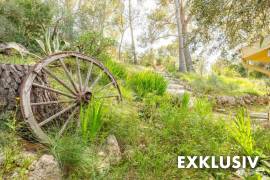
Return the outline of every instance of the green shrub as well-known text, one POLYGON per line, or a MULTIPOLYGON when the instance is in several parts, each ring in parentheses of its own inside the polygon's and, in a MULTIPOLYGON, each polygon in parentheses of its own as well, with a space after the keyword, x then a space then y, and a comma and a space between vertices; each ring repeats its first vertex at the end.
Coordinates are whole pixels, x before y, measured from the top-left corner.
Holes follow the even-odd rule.
POLYGON ((114 76, 115 77, 118 79, 126 79, 127 75, 127 71, 125 67, 123 67, 125 66, 121 64, 111 60, 108 60, 105 64, 105 65, 114 76))
POLYGON ((167 86, 167 83, 165 79, 160 75, 156 73, 149 71, 144 71, 131 76, 129 79, 129 84, 132 89, 141 97, 143 97, 150 93, 152 93, 156 95, 163 95, 166 90, 167 86))
POLYGON ((80 112, 81 130, 82 137, 85 142, 96 140, 95 139, 100 130, 102 126, 102 112, 103 114, 102 108, 102 104, 101 102, 97 102, 93 101, 86 106, 87 107, 82 107, 80 112))
POLYGON ((106 61, 111 59, 109 53, 108 55, 108 50, 114 46, 115 45, 115 41, 113 39, 104 37, 102 34, 95 32, 87 32, 83 34, 82 34, 73 45, 75 47, 79 49, 79 51, 84 53, 88 55, 98 59, 102 61, 106 61))
POLYGON ((3 0, 5 1, 0 1, 0 20, 2 24, 0 28, 0 40, 5 42, 14 41, 22 44, 32 49, 32 50, 36 50, 35 38, 39 38, 43 33, 43 28, 49 26, 53 17, 53 10, 51 2, 39 0, 7 0, 9 1, 3 0))

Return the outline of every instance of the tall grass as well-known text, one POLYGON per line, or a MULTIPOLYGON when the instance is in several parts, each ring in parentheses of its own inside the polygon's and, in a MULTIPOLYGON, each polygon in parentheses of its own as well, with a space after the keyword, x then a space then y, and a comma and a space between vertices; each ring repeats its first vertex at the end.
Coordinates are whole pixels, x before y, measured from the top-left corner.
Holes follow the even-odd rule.
POLYGON ((51 142, 51 144, 49 148, 50 153, 54 156, 63 171, 63 175, 67 178, 75 174, 78 176, 81 175, 88 176, 94 173, 94 167, 93 169, 94 164, 93 162, 95 158, 94 154, 85 142, 81 139, 81 135, 77 133, 73 134, 68 133, 60 137, 54 137, 51 142))
POLYGON ((82 107, 80 112, 81 130, 82 137, 85 142, 89 141, 93 141, 96 137, 102 126, 102 112, 103 114, 102 107, 102 102, 97 101, 93 101, 90 103, 85 107, 82 107))
POLYGON ((165 79, 160 75, 154 72, 148 71, 144 71, 131 76, 128 81, 130 86, 140 97, 144 97, 148 94, 151 93, 157 95, 163 95, 166 90, 167 86, 167 83, 165 79))
POLYGON ((125 67, 123 67, 125 66, 121 64, 111 60, 107 60, 105 64, 105 65, 110 71, 117 79, 126 79, 127 75, 127 71, 125 67))
POLYGON ((212 114, 212 103, 210 102, 206 99, 202 98, 203 99, 200 98, 196 99, 194 106, 194 110, 195 114, 196 114, 202 119, 210 119, 212 114))
POLYGON ((184 109, 188 109, 190 101, 190 95, 189 94, 185 92, 182 97, 181 102, 181 107, 184 109))

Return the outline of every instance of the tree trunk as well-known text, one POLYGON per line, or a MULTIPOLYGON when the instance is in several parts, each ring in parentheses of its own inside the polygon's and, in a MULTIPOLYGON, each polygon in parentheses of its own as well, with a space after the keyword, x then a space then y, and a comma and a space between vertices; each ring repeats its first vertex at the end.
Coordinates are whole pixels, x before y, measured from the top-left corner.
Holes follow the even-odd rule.
MULTIPOLYGON (((0 64, 0 113, 5 113, 3 112, 10 111, 19 110, 18 105, 19 107, 20 86, 33 66, 21 65, 0 64)), ((53 101, 57 100, 56 94, 43 90, 44 89, 33 88, 31 94, 31 102, 40 102, 53 101)), ((46 115, 57 112, 61 107, 53 105, 54 106, 41 106, 33 109, 34 113, 36 113, 40 117, 46 116, 46 115)), ((40 84, 45 83, 48 87, 47 77, 44 72, 37 75, 36 82, 40 84)))
POLYGON ((179 9, 180 9, 180 5, 179 0, 174 0, 175 6, 175 16, 177 24, 178 36, 179 52, 178 51, 179 59, 179 71, 182 72, 186 72, 187 70, 186 62, 185 57, 184 44, 182 23, 181 20, 181 15, 179 9))
POLYGON ((131 34, 132 51, 134 60, 133 59, 134 64, 137 64, 137 59, 136 50, 134 36, 133 28, 132 15, 131 8, 132 10, 131 4, 131 0, 129 0, 129 23, 131 34))
POLYGON ((188 44, 186 39, 187 31, 187 26, 186 22, 181 23, 183 24, 183 34, 184 50, 184 54, 186 62, 187 69, 189 72, 194 71, 192 60, 189 48, 189 44, 188 44))
POLYGON ((121 60, 121 56, 122 58, 121 53, 122 44, 123 42, 124 33, 125 32, 121 33, 121 37, 118 49, 118 58, 120 62, 121 60))
POLYGON ((186 62, 187 67, 187 71, 190 72, 194 71, 193 64, 191 56, 188 45, 186 43, 185 46, 185 52, 184 50, 186 62))
POLYGON ((183 33, 184 52, 185 59, 187 68, 187 71, 194 71, 191 57, 189 47, 189 45, 187 41, 187 30, 188 24, 190 20, 190 17, 186 18, 186 9, 182 6, 181 5, 180 11, 181 21, 183 33))

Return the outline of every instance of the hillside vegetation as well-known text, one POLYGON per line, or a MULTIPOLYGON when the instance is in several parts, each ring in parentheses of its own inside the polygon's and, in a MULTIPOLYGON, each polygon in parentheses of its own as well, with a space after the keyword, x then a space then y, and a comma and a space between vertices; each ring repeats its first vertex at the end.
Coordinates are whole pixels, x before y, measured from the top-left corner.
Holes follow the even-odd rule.
MULTIPOLYGON (((176 178, 182 177, 204 179, 212 177, 221 178, 227 178, 232 177, 233 170, 207 169, 208 170, 177 169, 176 156, 181 155, 212 155, 216 156, 223 155, 259 155, 263 157, 270 154, 270 135, 268 130, 263 128, 258 124, 254 124, 253 128, 243 124, 243 127, 234 126, 234 122, 243 121, 250 124, 250 119, 239 111, 238 117, 234 119, 215 115, 212 103, 206 99, 196 98, 191 108, 190 103, 190 95, 186 94, 182 97, 176 97, 166 93, 167 82, 162 76, 149 70, 144 70, 135 72, 127 70, 124 65, 111 61, 105 64, 115 75, 120 84, 123 95, 123 102, 115 106, 106 105, 101 107, 97 106, 86 109, 85 113, 90 113, 89 117, 83 118, 82 123, 88 120, 90 124, 95 118, 99 125, 94 129, 92 124, 89 129, 84 130, 84 135, 79 131, 75 134, 66 133, 60 139, 54 139, 54 143, 49 147, 39 148, 39 153, 48 152, 54 155, 63 170, 65 177, 74 178, 114 178, 135 179, 176 178), (97 164, 99 157, 96 153, 109 134, 114 134, 119 142, 122 155, 121 161, 101 173, 97 164), (250 136, 246 136, 241 128, 251 131, 250 136), (101 115, 92 116, 95 111, 101 115), (245 144, 246 140, 252 144, 245 144)), ((21 125, 16 122, 15 113, 2 116, 0 145, 6 159, 0 171, 3 177, 15 171, 19 173, 19 178, 27 177, 28 167, 34 159, 26 159, 21 155, 22 149, 26 146, 19 137, 20 133, 15 131, 21 125)), ((192 74, 180 74, 179 77, 188 81, 195 90, 201 90, 200 93, 210 94, 214 93, 221 94, 231 92, 227 85, 222 80, 226 79, 232 82, 238 82, 234 92, 228 94, 235 95, 243 94, 252 81, 246 78, 233 79, 225 76, 212 75, 219 81, 212 81, 211 77, 202 77, 192 74), (207 90, 194 81, 204 81, 209 89, 207 90), (221 83, 221 88, 215 83, 221 83), (193 81, 196 86, 192 86, 193 81)), ((5 57, 5 62, 14 62, 15 57, 5 57)), ((259 88, 254 90, 260 95, 265 92, 259 88)))
MULTIPOLYGON (((244 68, 241 48, 254 43, 264 45, 270 32, 270 0, 243 1, 235 0, 63 0, 0 0, 0 180, 9 179, 21 180, 34 179, 58 179, 161 180, 181 179, 210 180, 233 179, 262 180, 270 178, 270 106, 270 80, 266 75, 244 68), (224 162, 219 157, 247 156, 259 158, 256 167, 248 166, 244 168, 178 168, 178 156, 214 156, 218 163, 224 162), (14 43, 17 48, 10 48, 14 43), (32 73, 27 76, 25 71, 32 73)), ((265 56, 262 60, 244 59, 254 61, 249 64, 265 70, 270 70, 269 41, 261 56, 265 56)))

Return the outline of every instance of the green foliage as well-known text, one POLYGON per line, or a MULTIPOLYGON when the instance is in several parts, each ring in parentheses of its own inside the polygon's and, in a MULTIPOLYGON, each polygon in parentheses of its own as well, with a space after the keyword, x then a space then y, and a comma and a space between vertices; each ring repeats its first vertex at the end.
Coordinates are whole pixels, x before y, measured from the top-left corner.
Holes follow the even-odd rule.
MULTIPOLYGON (((205 102, 200 104, 202 109, 198 113, 196 108, 192 109, 186 108, 188 96, 180 100, 167 95, 163 96, 149 95, 144 98, 143 103, 139 105, 139 113, 140 121, 138 122, 135 116, 128 116, 128 120, 124 119, 119 121, 115 119, 122 118, 121 114, 117 113, 116 118, 110 120, 119 123, 111 123, 113 130, 125 128, 124 123, 133 131, 125 131, 125 136, 122 135, 120 139, 127 152, 127 156, 121 165, 113 168, 106 177, 122 178, 123 177, 149 179, 153 179, 157 178, 166 179, 173 177, 180 178, 184 176, 191 179, 207 179, 210 173, 214 174, 216 170, 203 171, 181 170, 175 168, 177 155, 218 155, 222 154, 224 155, 237 154, 229 140, 225 124, 223 120, 215 121, 208 110, 210 106, 205 102)), ((126 105, 121 111, 129 110, 134 113, 135 109, 126 105)), ((217 171, 225 174, 227 173, 220 170, 217 171)), ((114 114, 114 110, 112 110, 111 114, 114 114)))
POLYGON ((235 77, 231 77, 220 75, 212 74, 208 76, 200 76, 196 74, 181 74, 180 77, 183 80, 187 81, 190 86, 197 92, 203 94, 208 94, 229 95, 239 95, 248 94, 263 95, 267 93, 267 89, 264 82, 259 80, 254 80, 245 78, 235 77))
POLYGON ((80 173, 80 175, 87 175, 93 173, 93 162, 92 162, 94 158, 93 154, 89 149, 89 148, 86 143, 82 141, 81 137, 82 136, 77 133, 73 134, 68 133, 70 134, 65 134, 62 136, 53 138, 49 147, 49 150, 54 156, 63 170, 65 176, 68 176, 80 173))
POLYGON ((166 90, 167 86, 167 83, 165 79, 160 75, 154 72, 148 71, 144 71, 131 76, 129 78, 128 82, 131 88, 141 97, 143 97, 150 93, 152 93, 158 95, 163 95, 166 90))
POLYGON ((212 106, 211 102, 208 101, 210 100, 204 99, 196 99, 194 106, 194 110, 198 116, 202 119, 211 119, 212 111, 212 106))
POLYGON ((254 139, 256 142, 257 143, 255 145, 256 149, 260 149, 265 153, 263 154, 269 155, 270 153, 270 133, 268 128, 257 128, 253 135, 254 139))
POLYGON ((229 128, 231 136, 236 143, 241 147, 245 154, 246 155, 256 155, 255 152, 256 154, 254 147, 254 142, 251 129, 251 125, 249 116, 247 116, 247 113, 245 109, 240 109, 234 118, 232 126, 229 128))
POLYGON ((25 179, 27 176, 29 167, 35 158, 30 156, 26 156, 26 155, 22 153, 22 145, 20 142, 20 138, 17 137, 17 131, 16 133, 17 126, 16 124, 15 113, 2 113, 0 119, 0 155, 4 158, 2 163, 0 163, 0 179, 9 179, 11 173, 16 173, 18 179, 25 179))
POLYGON ((127 76, 128 73, 124 65, 121 64, 112 60, 107 60, 109 61, 106 61, 105 65, 114 76, 115 77, 118 79, 123 79, 125 80, 127 76))
POLYGON ((35 39, 39 37, 43 34, 43 29, 50 24, 53 16, 53 11, 52 7, 48 1, 34 0, 2 0, 0 3, 0 20, 1 24, 0 31, 0 40, 4 42, 14 41, 25 45, 30 48, 36 48, 35 44, 35 39))
POLYGON ((148 52, 144 54, 143 55, 140 59, 140 64, 144 65, 145 66, 153 66, 157 63, 155 63, 156 59, 156 57, 154 53, 152 52, 148 52))
POLYGON ((204 1, 206 0, 192 0, 190 4, 190 10, 193 15, 198 28, 196 34, 199 36, 203 36, 199 39, 204 39, 208 41, 210 37, 217 38, 217 36, 213 37, 212 34, 217 34, 219 39, 220 45, 226 45, 229 43, 232 48, 241 43, 254 40, 259 40, 263 37, 268 34, 270 30, 268 25, 269 23, 269 19, 264 17, 269 17, 269 5, 267 0, 249 1, 243 1, 233 0, 228 3, 228 2, 221 0, 220 1, 212 0, 204 1))
POLYGON ((81 35, 80 36, 74 44, 75 47, 78 48, 79 51, 84 53, 95 58, 99 58, 98 59, 106 62, 106 60, 110 59, 110 56, 108 52, 115 44, 115 42, 113 39, 104 37, 102 34, 96 32, 92 32, 88 31, 90 32, 86 32, 81 35))
POLYGON ((80 112, 81 130, 82 137, 85 142, 92 141, 94 141, 102 126, 102 112, 103 114, 102 107, 102 103, 100 102, 91 101, 93 102, 89 103, 86 107, 82 107, 80 112))
POLYGON ((241 76, 240 72, 237 71, 241 69, 237 69, 241 67, 236 64, 233 64, 230 62, 226 60, 222 59, 220 60, 219 60, 212 66, 212 70, 218 75, 223 75, 229 77, 241 77, 241 76))
POLYGON ((190 101, 190 95, 189 94, 185 92, 182 97, 181 103, 181 107, 184 109, 188 109, 190 101))
POLYGON ((9 172, 15 172, 18 174, 17 178, 20 179, 24 179, 27 177, 28 171, 29 166, 30 166, 34 159, 31 157, 27 157, 21 153, 21 148, 19 144, 17 144, 17 139, 13 144, 8 146, 3 149, 4 160, 3 164, 0 165, 0 179, 6 177, 11 173, 9 172))

